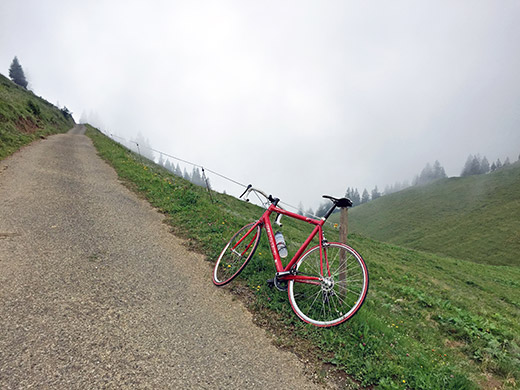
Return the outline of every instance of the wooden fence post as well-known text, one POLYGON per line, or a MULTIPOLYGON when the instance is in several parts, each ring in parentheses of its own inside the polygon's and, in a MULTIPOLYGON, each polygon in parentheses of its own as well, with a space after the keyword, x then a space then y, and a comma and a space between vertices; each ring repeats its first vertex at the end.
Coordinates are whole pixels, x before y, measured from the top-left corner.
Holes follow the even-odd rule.
POLYGON ((339 237, 339 242, 346 244, 347 243, 348 227, 348 208, 344 207, 345 208, 341 208, 340 216, 339 237))
MULTIPOLYGON (((339 260, 339 270, 338 281, 339 287, 338 291, 343 298, 345 298, 347 294, 347 253, 341 249, 339 260)), ((339 238, 339 242, 345 244, 347 243, 348 227, 348 208, 344 207, 345 208, 341 208, 340 217, 339 238)))

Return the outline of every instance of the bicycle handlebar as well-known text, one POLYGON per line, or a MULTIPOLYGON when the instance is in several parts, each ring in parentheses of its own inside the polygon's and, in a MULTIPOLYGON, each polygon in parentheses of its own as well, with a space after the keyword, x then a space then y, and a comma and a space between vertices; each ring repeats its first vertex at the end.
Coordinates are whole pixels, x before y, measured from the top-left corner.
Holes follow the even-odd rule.
MULTIPOLYGON (((266 193, 259 189, 255 188, 250 184, 249 184, 246 189, 239 198, 243 198, 245 194, 245 200, 249 202, 249 197, 250 193, 254 191, 256 193, 261 195, 265 198, 271 203, 280 208, 281 208, 278 204, 280 200, 281 199, 275 198, 271 195, 267 195, 266 193)), ((278 214, 277 219, 276 217, 275 223, 280 226, 282 226, 281 222, 280 222, 282 215, 283 214, 278 214)))
POLYGON ((259 194, 260 194, 273 204, 276 200, 280 200, 276 198, 273 198, 270 194, 269 197, 266 193, 259 189, 255 188, 250 184, 249 184, 246 189, 239 198, 243 198, 245 194, 245 200, 248 201, 249 194, 253 191, 259 194))

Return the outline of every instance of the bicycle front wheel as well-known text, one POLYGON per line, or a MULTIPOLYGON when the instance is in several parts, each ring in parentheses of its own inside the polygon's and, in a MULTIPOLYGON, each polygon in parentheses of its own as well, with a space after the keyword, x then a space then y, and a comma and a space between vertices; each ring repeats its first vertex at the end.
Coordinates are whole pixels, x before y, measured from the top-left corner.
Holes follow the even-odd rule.
POLYGON ((224 248, 216 262, 213 274, 213 281, 215 285, 222 286, 228 283, 236 277, 245 267, 253 255, 259 243, 261 231, 261 225, 255 227, 255 223, 251 223, 241 228, 231 239, 224 248))
POLYGON ((368 288, 368 270, 361 256, 354 250, 345 244, 337 243, 328 243, 323 246, 322 256, 319 245, 311 249, 296 263, 296 277, 289 281, 288 288, 289 300, 294 311, 302 321, 321 327, 328 327, 340 324, 352 317, 360 308, 366 296, 368 288))

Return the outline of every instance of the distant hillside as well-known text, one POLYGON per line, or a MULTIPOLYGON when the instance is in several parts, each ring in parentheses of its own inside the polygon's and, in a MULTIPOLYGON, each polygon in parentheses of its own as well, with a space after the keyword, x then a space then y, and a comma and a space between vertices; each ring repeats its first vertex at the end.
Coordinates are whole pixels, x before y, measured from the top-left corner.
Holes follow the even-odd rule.
POLYGON ((460 178, 443 179, 426 186, 414 187, 375 200, 349 210, 349 231, 363 234, 372 238, 412 248, 486 264, 520 266, 520 164, 518 162, 493 173, 460 178))
POLYGON ((74 121, 71 115, 65 110, 61 110, 45 100, 37 96, 32 92, 25 89, 17 85, 4 76, 0 74, 0 160, 18 150, 22 146, 29 143, 38 137, 67 131, 69 129, 74 126, 74 121))

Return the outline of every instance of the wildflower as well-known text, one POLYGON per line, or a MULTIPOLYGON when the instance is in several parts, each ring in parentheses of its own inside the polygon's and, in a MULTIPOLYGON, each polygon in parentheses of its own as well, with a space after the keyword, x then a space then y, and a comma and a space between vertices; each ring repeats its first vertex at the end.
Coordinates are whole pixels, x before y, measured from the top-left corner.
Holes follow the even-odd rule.
POLYGON ((403 379, 402 382, 405 383, 407 382, 403 379))

